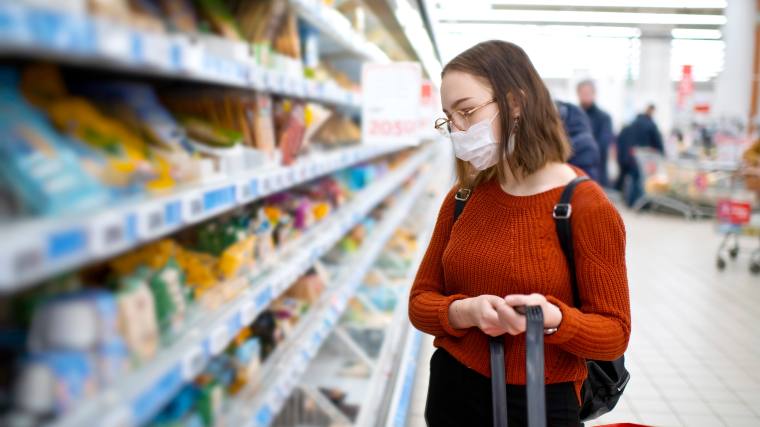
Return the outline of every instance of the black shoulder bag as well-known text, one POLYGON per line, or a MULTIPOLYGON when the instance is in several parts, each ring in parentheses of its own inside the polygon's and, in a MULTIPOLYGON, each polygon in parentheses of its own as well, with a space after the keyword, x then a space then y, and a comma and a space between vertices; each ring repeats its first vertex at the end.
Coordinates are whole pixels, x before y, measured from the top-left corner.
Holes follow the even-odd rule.
MULTIPOLYGON (((587 360, 588 375, 581 389, 581 404, 580 417, 582 421, 595 419, 610 411, 615 407, 623 392, 630 378, 630 374, 624 366, 624 356, 613 361, 607 361, 587 360)), ((582 182, 590 179, 586 177, 578 177, 569 183, 564 190, 558 203, 554 206, 553 215, 560 243, 568 264, 572 286, 574 306, 580 310, 581 304, 577 279, 570 218, 572 214, 571 200, 575 187, 582 182)))
MULTIPOLYGON (((612 410, 619 400, 630 378, 630 374, 624 366, 624 355, 613 361, 607 361, 587 360, 588 375, 582 386, 581 395, 580 420, 585 421, 595 419, 612 410)), ((555 206, 552 213, 561 247, 567 261, 571 280, 574 306, 580 309, 581 303, 578 287, 570 219, 572 214, 571 198, 577 185, 590 179, 584 176, 576 178, 565 187, 559 201, 555 206)), ((470 189, 462 189, 456 192, 455 201, 454 222, 459 217, 471 193, 470 189)), ((493 339, 491 345, 493 350, 493 339)))

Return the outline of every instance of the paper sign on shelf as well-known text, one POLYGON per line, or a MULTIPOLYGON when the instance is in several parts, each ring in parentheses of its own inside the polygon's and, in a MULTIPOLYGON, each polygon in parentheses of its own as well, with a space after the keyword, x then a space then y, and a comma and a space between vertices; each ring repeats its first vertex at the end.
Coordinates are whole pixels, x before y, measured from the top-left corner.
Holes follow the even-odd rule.
POLYGON ((421 68, 418 63, 406 62, 398 62, 387 64, 364 64, 362 72, 362 139, 364 143, 371 144, 416 144, 418 140, 419 113, 422 79, 421 68))

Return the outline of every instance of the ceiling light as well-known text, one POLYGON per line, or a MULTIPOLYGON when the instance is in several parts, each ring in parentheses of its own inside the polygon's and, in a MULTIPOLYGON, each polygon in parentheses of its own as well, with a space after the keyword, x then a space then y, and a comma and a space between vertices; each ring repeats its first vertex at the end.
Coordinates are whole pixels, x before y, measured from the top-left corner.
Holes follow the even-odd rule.
POLYGON ((677 28, 671 30, 671 34, 674 39, 701 39, 716 40, 721 39, 722 35, 721 30, 705 29, 677 28))
POLYGON ((465 21, 512 22, 560 23, 573 23, 635 25, 653 24, 666 25, 709 25, 720 26, 726 23, 726 17, 721 15, 678 14, 670 13, 644 13, 610 12, 564 11, 524 10, 492 10, 486 14, 481 11, 460 7, 455 10, 442 9, 439 17, 440 21, 459 22, 465 21))
POLYGON ((492 2, 493 5, 506 6, 546 6, 569 7, 610 7, 633 8, 663 8, 686 9, 721 9, 726 8, 727 4, 726 0, 498 0, 492 2))

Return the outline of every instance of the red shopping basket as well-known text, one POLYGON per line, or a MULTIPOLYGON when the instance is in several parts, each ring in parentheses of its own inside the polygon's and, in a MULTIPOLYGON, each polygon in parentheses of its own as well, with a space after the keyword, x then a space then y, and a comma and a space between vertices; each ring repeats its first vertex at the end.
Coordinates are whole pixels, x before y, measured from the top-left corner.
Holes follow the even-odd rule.
POLYGON ((728 199, 720 199, 717 204, 716 214, 719 222, 723 224, 738 225, 744 225, 749 224, 752 210, 750 202, 728 199))

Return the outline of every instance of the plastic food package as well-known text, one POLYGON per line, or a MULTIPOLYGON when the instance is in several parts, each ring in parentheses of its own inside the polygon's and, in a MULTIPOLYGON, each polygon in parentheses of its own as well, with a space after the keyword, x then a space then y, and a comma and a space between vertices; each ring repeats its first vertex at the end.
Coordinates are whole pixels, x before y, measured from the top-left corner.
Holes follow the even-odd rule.
POLYGON ((117 301, 119 313, 118 318, 119 329, 134 359, 138 363, 144 362, 150 359, 156 354, 159 344, 159 328, 156 316, 156 310, 154 300, 148 286, 148 269, 139 269, 137 273, 120 279, 117 301))
POLYGON ((33 214, 48 215, 83 212, 105 204, 110 197, 106 188, 80 167, 80 158, 70 141, 55 132, 40 112, 27 103, 17 89, 18 77, 15 71, 7 68, 0 68, 0 128, 2 132, 0 138, 0 155, 3 159, 0 174, 9 184, 9 188, 21 202, 23 208, 33 214))

